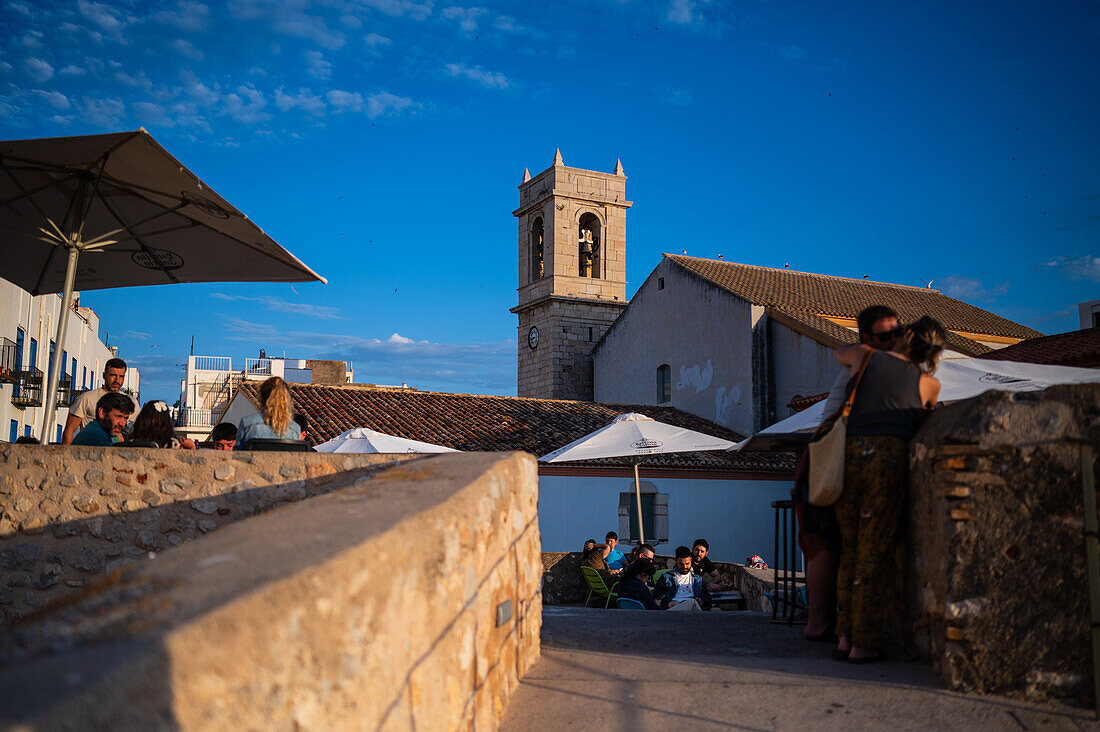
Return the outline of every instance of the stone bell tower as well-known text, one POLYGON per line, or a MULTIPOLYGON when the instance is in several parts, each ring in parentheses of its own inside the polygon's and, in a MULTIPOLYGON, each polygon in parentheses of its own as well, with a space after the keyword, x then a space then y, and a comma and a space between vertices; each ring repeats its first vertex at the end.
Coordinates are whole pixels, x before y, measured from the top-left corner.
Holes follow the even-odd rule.
POLYGON ((518 218, 518 305, 510 310, 518 315, 518 396, 589 401, 593 398, 592 349, 625 307, 625 213, 632 204, 625 197, 626 177, 620 161, 611 174, 564 166, 560 151, 556 151, 552 166, 532 178, 526 168, 519 188, 521 205, 512 214, 518 218))

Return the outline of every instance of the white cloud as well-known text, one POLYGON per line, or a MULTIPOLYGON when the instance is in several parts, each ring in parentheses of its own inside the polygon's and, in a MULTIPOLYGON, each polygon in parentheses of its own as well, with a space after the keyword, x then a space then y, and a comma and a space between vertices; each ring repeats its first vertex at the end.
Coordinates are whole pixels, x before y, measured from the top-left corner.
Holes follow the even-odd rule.
POLYGON ((370 95, 367 99, 367 114, 371 119, 387 114, 396 114, 408 109, 419 107, 411 98, 397 96, 385 91, 370 95))
POLYGON ((307 303, 296 303, 272 296, 241 296, 222 293, 212 293, 212 297, 226 301, 255 302, 270 310, 324 319, 343 319, 338 308, 307 303))
POLYGON ((42 47, 43 32, 35 30, 29 30, 20 41, 20 45, 29 49, 33 49, 42 47))
POLYGON ((460 26, 463 31, 471 33, 477 30, 478 24, 476 19, 489 13, 488 9, 483 7, 475 7, 465 8, 456 6, 452 6, 443 9, 441 12, 445 18, 458 21, 460 26))
POLYGON ((364 38, 364 42, 367 47, 376 50, 381 47, 393 45, 391 39, 376 33, 370 33, 364 38))
POLYGON ((194 101, 204 106, 210 106, 216 103, 219 99, 219 94, 205 85, 190 69, 185 69, 179 73, 181 80, 184 84, 184 90, 194 101))
POLYGON ((169 43, 169 46, 187 58, 198 61, 204 59, 204 54, 188 41, 183 39, 177 39, 169 43))
POLYGON ((118 337, 140 340, 147 340, 153 338, 152 334, 139 331, 129 330, 123 333, 118 337))
POLYGON ((312 93, 311 89, 300 88, 297 94, 289 94, 284 92, 282 86, 275 91, 275 105, 283 112, 296 108, 315 116, 323 116, 326 111, 325 103, 321 97, 312 93))
POLYGON ((362 28, 363 24, 361 20, 355 16, 345 14, 340 17, 341 24, 350 29, 357 30, 362 28))
POLYGON ((122 83, 128 86, 144 89, 147 91, 151 90, 153 85, 150 79, 143 72, 139 72, 135 75, 124 71, 119 71, 115 73, 115 78, 122 83))
POLYGON ((332 64, 326 60, 321 52, 317 51, 307 51, 305 55, 307 63, 307 72, 312 76, 323 81, 331 78, 332 70, 332 64))
POLYGON ((362 111, 364 108, 364 100, 361 94, 357 92, 349 92, 341 90, 331 90, 326 95, 328 102, 338 111, 362 111))
POLYGON ((1100 282, 1100 256, 1085 255, 1080 257, 1057 257, 1042 264, 1043 267, 1054 268, 1058 269, 1060 274, 1072 280, 1086 279, 1095 282, 1100 282))
POLYGON ((270 119, 270 115, 263 111, 266 103, 262 93, 251 85, 242 85, 237 87, 235 92, 224 95, 221 101, 227 114, 235 120, 247 124, 252 124, 270 119))
POLYGON ((83 97, 81 101, 81 112, 84 119, 91 123, 102 127, 113 128, 118 128, 125 117, 125 106, 119 99, 94 97, 83 97))
POLYGON ((81 76, 86 74, 86 71, 83 69, 74 65, 70 64, 62 68, 59 73, 65 75, 81 76))
POLYGON ((693 98, 688 90, 680 88, 673 89, 665 88, 658 91, 662 103, 673 106, 690 106, 693 102, 693 98))
POLYGON ((0 61, 0 72, 6 73, 11 71, 14 68, 11 64, 5 61, 0 61))
POLYGON ((806 53, 800 46, 793 44, 788 44, 779 46, 779 50, 782 55, 788 59, 793 60, 802 60, 806 58, 806 53))
POLYGON ((86 0, 78 0, 77 6, 80 13, 108 33, 117 34, 133 21, 132 17, 125 15, 115 7, 86 0))
POLYGON ((56 91, 49 91, 36 89, 31 92, 47 104, 57 109, 68 109, 71 105, 70 101, 66 95, 56 91))
POLYGON ((422 20, 431 14, 433 6, 432 0, 424 0, 420 3, 413 0, 362 0, 363 5, 377 10, 387 15, 395 17, 407 16, 414 20, 422 20))
POLYGON ((479 66, 469 67, 462 64, 449 63, 444 67, 447 74, 451 76, 467 78, 487 88, 497 88, 504 89, 513 85, 503 73, 491 72, 483 69, 479 66))
POLYGON ((499 15, 494 23, 494 27, 499 30, 510 32, 516 32, 523 30, 523 26, 517 24, 514 17, 507 15, 499 15))
POLYGON ((987 301, 992 300, 1007 293, 1010 287, 1009 282, 1001 283, 991 288, 987 288, 979 279, 952 275, 932 281, 940 291, 954 298, 966 301, 987 301))
POLYGON ((148 102, 137 102, 132 105, 139 124, 144 125, 164 127, 171 127, 175 125, 175 122, 165 109, 161 105, 148 102))
POLYGON ((308 39, 325 48, 335 51, 344 45, 345 37, 341 32, 330 29, 322 18, 307 13, 310 8, 309 0, 231 0, 229 7, 232 14, 240 20, 258 20, 268 23, 273 30, 281 34, 308 39))
POLYGON ((51 64, 44 60, 34 57, 24 60, 24 68, 33 81, 42 82, 49 80, 54 76, 54 70, 51 64))
POLYGON ((695 3, 691 0, 671 0, 667 15, 669 21, 679 24, 690 24, 694 19, 694 12, 695 3))
POLYGON ((22 2, 10 2, 7 6, 8 9, 19 14, 29 17, 32 15, 30 7, 26 4, 22 2))
POLYGON ((186 32, 195 32, 203 30, 207 25, 209 18, 209 7, 201 2, 192 2, 188 0, 179 0, 176 11, 160 11, 153 16, 154 20, 177 28, 186 32))

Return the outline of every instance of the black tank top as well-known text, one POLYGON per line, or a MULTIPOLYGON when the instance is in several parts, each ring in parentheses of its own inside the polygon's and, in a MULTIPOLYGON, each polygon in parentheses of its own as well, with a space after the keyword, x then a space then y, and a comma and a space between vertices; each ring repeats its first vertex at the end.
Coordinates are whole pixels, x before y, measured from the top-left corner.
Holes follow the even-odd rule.
MULTIPOLYGON (((847 434, 866 436, 892 436, 907 440, 912 438, 919 420, 925 414, 919 387, 921 372, 918 367, 908 361, 897 358, 886 353, 873 352, 859 386, 848 422, 847 434)), ((852 377, 848 382, 846 394, 850 395, 856 377, 852 377)))

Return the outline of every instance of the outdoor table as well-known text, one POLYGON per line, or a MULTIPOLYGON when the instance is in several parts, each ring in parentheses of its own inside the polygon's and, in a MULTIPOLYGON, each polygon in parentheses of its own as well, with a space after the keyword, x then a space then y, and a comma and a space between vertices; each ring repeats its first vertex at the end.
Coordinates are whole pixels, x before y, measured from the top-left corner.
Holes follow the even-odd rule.
POLYGON ((730 610, 743 611, 747 609, 746 601, 739 591, 723 591, 721 592, 711 593, 710 597, 714 606, 721 608, 723 610, 730 610))

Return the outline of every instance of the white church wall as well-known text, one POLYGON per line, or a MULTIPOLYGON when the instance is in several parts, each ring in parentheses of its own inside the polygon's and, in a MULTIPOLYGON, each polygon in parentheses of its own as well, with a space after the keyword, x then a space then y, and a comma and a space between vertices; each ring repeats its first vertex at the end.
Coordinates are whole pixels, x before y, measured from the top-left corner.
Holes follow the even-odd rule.
POLYGON ((594 351, 594 401, 608 403, 657 404, 657 367, 667 363, 671 369, 672 395, 667 405, 720 424, 742 434, 752 432, 752 392, 751 305, 685 272, 664 259, 643 283, 627 308, 594 351))
MULTIPOLYGON (((711 557, 717 561, 743 562, 747 556, 758 554, 774 567, 774 516, 773 501, 789 499, 793 483, 788 480, 725 480, 646 477, 643 466, 642 481, 653 485, 659 493, 668 495, 668 541, 656 546, 658 553, 671 554, 679 544, 689 546, 697 538, 706 538, 711 547, 711 557)), ((619 531, 618 510, 620 494, 634 491, 633 478, 623 477, 540 476, 538 512, 543 551, 580 551, 585 540, 592 537, 602 541, 608 530, 619 531)))
POLYGON ((771 333, 774 361, 776 391, 777 421, 793 415, 794 411, 786 406, 795 395, 809 396, 829 391, 841 369, 832 356, 833 350, 772 320, 771 333))

